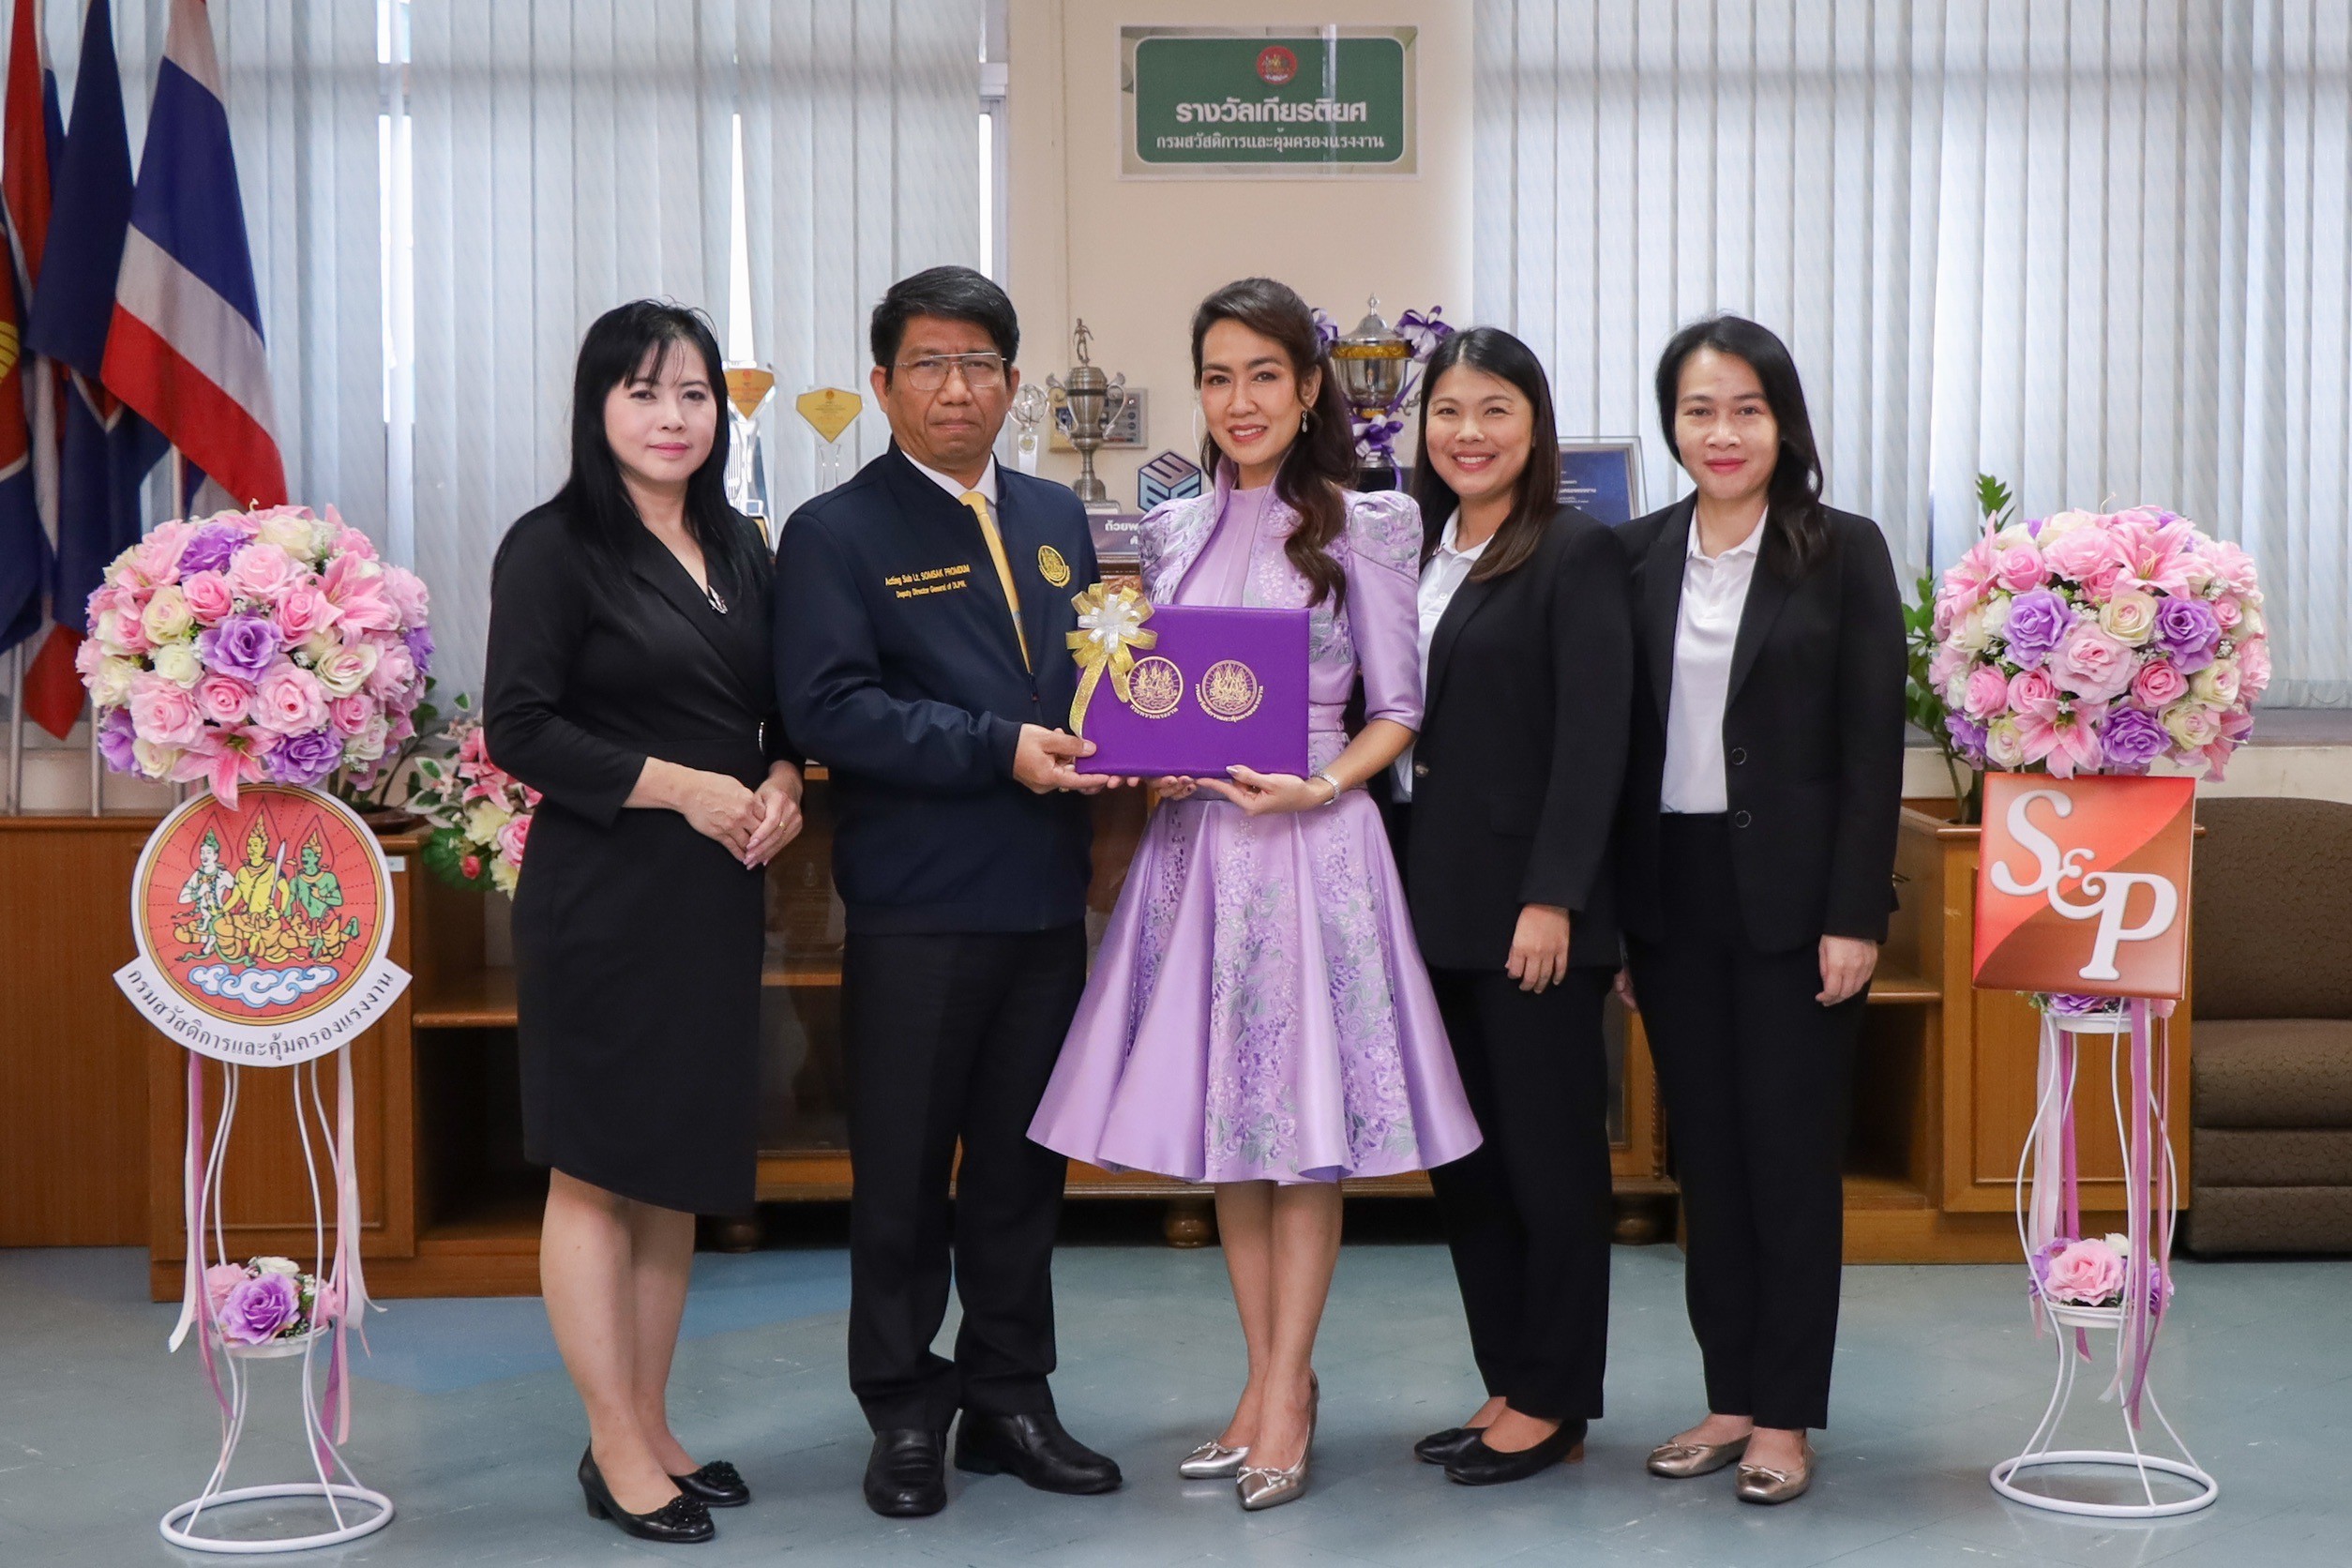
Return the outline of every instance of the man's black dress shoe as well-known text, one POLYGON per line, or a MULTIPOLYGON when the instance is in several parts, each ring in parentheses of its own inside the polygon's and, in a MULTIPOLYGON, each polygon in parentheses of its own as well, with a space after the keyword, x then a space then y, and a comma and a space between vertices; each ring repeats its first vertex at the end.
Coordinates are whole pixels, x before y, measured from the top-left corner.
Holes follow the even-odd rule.
POLYGON ((1009 1472, 1034 1488, 1063 1494, 1089 1495, 1112 1491, 1122 1485, 1123 1476, 1116 1462, 1085 1447, 1066 1432, 1052 1412, 990 1416, 968 1410, 962 1415, 957 1434, 956 1462, 957 1469, 980 1474, 1009 1472))
POLYGON ((640 1515, 627 1512, 617 1503, 607 1486, 590 1450, 584 1452, 577 1473, 586 1500, 587 1511, 592 1517, 611 1520, 625 1534, 666 1544, 692 1544, 711 1541, 716 1532, 702 1501, 683 1493, 651 1513, 640 1515))
POLYGON ((707 1507, 727 1507, 745 1506, 750 1500, 750 1491, 734 1466, 725 1460, 715 1460, 701 1466, 690 1474, 671 1476, 683 1494, 700 1500, 707 1507))
POLYGON ((1440 1466, 1448 1464, 1480 1441, 1483 1428, 1471 1427, 1455 1427, 1430 1434, 1418 1440, 1413 1447, 1414 1457, 1422 1462, 1440 1466))
POLYGON ((1448 1480, 1471 1486, 1523 1480, 1564 1460, 1580 1460, 1588 1423, 1583 1420, 1564 1421, 1550 1437, 1526 1450, 1505 1453, 1490 1449, 1481 1439, 1445 1466, 1448 1480))
POLYGON ((911 1517, 936 1515, 947 1501, 943 1475, 945 1433, 923 1428, 898 1428, 877 1431, 864 1479, 864 1495, 871 1510, 883 1516, 911 1517))

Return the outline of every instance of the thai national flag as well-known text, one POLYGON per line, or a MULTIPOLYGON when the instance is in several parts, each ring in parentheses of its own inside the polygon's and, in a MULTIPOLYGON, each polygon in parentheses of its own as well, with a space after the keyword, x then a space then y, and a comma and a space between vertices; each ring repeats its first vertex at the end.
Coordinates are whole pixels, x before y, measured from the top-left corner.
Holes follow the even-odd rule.
POLYGON ((204 0, 174 0, 133 199, 102 369, 104 385, 150 422, 240 505, 279 505, 286 500, 259 308, 217 60, 204 0))
POLYGON ((43 53, 38 0, 14 0, 5 101, 0 107, 0 222, 8 253, 8 276, 0 291, 0 650, 14 646, 38 630, 51 558, 55 475, 55 381, 46 365, 26 355, 22 328, 41 265, 50 213, 51 124, 55 114, 55 88, 43 53))
MULTIPOLYGON (((43 272, 27 338, 34 349, 68 368, 53 594, 60 622, 50 640, 66 643, 60 654, 44 647, 43 660, 70 657, 88 596, 100 585, 106 565, 143 534, 142 480, 169 447, 162 435, 107 391, 99 381, 114 309, 114 291, 132 212, 134 188, 109 0, 90 0, 84 24, 71 123, 56 168, 56 192, 43 272)), ((56 732, 47 716, 38 692, 28 696, 27 710, 56 732)), ((80 708, 79 678, 67 693, 66 725, 80 708)))

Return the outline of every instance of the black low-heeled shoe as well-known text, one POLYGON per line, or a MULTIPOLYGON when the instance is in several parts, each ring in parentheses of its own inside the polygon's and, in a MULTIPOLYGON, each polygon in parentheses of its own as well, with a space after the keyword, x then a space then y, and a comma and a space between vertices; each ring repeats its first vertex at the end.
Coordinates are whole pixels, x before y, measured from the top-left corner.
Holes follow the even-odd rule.
POLYGON ((746 1505, 750 1500, 750 1492, 736 1468, 726 1460, 715 1460, 704 1464, 691 1473, 670 1476, 683 1495, 700 1500, 707 1507, 735 1507, 746 1505))
POLYGON ((698 1544, 713 1540, 716 1531, 702 1500, 682 1493, 653 1512, 641 1515, 628 1512, 614 1500, 595 1461, 592 1450, 584 1451, 578 1472, 590 1517, 610 1520, 626 1535, 664 1544, 698 1544))
POLYGON ((1505 1452, 1490 1449, 1482 1440, 1445 1466, 1448 1480, 1467 1485, 1493 1485, 1526 1479, 1563 1460, 1571 1462, 1580 1459, 1588 1424, 1582 1420, 1564 1421, 1553 1434, 1527 1450, 1505 1452))
POLYGON ((1421 1462, 1440 1466, 1446 1465, 1479 1442, 1484 1429, 1476 1427, 1455 1427, 1426 1435, 1413 1445, 1414 1457, 1421 1462))

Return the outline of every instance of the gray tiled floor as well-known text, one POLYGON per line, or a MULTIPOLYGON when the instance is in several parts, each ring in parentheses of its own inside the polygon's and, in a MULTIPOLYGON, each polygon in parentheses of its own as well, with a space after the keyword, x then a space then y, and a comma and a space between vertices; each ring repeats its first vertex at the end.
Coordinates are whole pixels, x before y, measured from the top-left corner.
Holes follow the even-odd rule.
MULTIPOLYGON (((2180 1522, 2129 1527, 2046 1516, 2000 1502, 1984 1484, 1984 1466, 2018 1446, 2046 1400, 2052 1348, 2032 1338, 2014 1268, 1860 1268, 1847 1271, 1835 1415, 1815 1494, 1775 1512, 1737 1505, 1727 1474, 1682 1485, 1650 1480, 1641 1455, 1696 1411, 1697 1363, 1681 1311, 1681 1259, 1667 1247, 1618 1251, 1609 1403, 1585 1464, 1509 1487, 1470 1491, 1409 1460, 1410 1439, 1461 1416, 1476 1398, 1443 1250, 1429 1244, 1365 1244, 1346 1251, 1319 1360, 1326 1391, 1313 1495, 1298 1505, 1244 1517, 1223 1486, 1178 1483, 1173 1461, 1221 1421, 1235 1383, 1238 1347, 1216 1254, 1136 1245, 1069 1246, 1058 1263, 1063 1365, 1057 1395, 1070 1426, 1125 1464, 1129 1484, 1110 1498, 1065 1499, 1029 1492, 1008 1478, 954 1480, 952 1506, 936 1519, 893 1524, 869 1515, 856 1495, 866 1434, 840 1374, 845 1269, 837 1250, 701 1258, 674 1400, 682 1435, 702 1454, 736 1459, 759 1495, 751 1509, 722 1515, 715 1546, 656 1551, 586 1519, 569 1476, 581 1428, 535 1301, 399 1303, 373 1325, 352 1455, 363 1476, 399 1499, 399 1518, 374 1539, 306 1560, 380 1564, 604 1564, 669 1557, 699 1564, 1012 1564, 1100 1568, 1244 1562, 1260 1568, 1423 1568, 1491 1563, 1983 1568, 2006 1563, 2265 1568, 2352 1562, 2345 1455, 2352 1452, 2352 1263, 2185 1263, 2157 1380, 2176 1421, 2225 1488, 2218 1506, 2180 1522)), ((109 1568, 181 1559, 154 1534, 156 1515, 202 1482, 217 1435, 194 1358, 162 1353, 172 1312, 144 1301, 143 1254, 0 1251, 0 1565, 109 1568)), ((291 1443, 253 1441, 241 1477, 291 1477, 303 1463, 291 1443)), ((291 1409, 283 1366, 260 1386, 264 1411, 291 1409)))

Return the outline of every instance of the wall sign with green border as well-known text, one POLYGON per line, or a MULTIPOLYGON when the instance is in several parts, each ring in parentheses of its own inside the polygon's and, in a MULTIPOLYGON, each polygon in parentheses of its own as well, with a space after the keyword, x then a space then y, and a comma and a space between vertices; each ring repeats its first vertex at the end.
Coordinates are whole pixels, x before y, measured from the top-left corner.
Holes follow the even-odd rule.
POLYGON ((1416 174, 1415 26, 1289 26, 1258 29, 1132 25, 1121 27, 1122 175, 1169 178, 1391 176, 1416 174))

